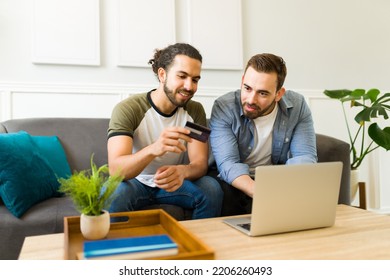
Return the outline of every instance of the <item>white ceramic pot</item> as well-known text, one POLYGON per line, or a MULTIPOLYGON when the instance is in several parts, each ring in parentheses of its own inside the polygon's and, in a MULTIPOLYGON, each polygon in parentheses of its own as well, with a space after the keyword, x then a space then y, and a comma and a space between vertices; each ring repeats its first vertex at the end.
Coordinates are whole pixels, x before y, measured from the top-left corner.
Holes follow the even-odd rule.
POLYGON ((110 227, 110 216, 108 212, 109 211, 103 210, 103 214, 102 214, 98 216, 90 216, 82 214, 81 213, 80 222, 80 228, 83 235, 86 239, 94 240, 101 239, 105 238, 107 235, 109 231, 110 227))
POLYGON ((355 200, 357 193, 359 182, 359 170, 358 170, 354 169, 356 170, 351 170, 350 182, 350 186, 351 202, 355 200))

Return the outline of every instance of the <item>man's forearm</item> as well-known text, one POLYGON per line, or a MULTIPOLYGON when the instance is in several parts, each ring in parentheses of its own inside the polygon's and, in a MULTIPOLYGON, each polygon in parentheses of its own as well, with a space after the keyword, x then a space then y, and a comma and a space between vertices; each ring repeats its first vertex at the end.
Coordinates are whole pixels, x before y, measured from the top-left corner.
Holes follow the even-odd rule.
POLYGON ((206 164, 196 163, 191 163, 187 165, 180 165, 181 168, 184 175, 184 178, 188 180, 196 180, 203 176, 205 176, 207 172, 208 168, 207 163, 206 164))
POLYGON ((139 175, 144 169, 155 157, 149 152, 150 147, 147 147, 142 150, 134 154, 125 155, 119 156, 114 159, 110 161, 109 166, 110 164, 110 173, 120 172, 122 176, 124 176, 126 180, 133 178, 139 175))

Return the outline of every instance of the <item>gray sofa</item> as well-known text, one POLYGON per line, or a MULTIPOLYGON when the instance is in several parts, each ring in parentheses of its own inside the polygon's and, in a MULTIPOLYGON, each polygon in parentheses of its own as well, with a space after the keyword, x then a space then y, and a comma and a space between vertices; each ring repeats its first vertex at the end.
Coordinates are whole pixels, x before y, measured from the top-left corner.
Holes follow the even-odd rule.
MULTIPOLYGON (((82 170, 90 168, 90 155, 94 153, 94 160, 97 165, 101 165, 107 163, 106 135, 109 119, 63 118, 33 118, 29 119, 19 119, 11 120, 0 123, 0 133, 9 133, 23 130, 33 135, 57 135, 65 151, 71 170, 82 170)), ((0 199, 0 259, 17 259, 25 237, 30 236, 63 232, 63 216, 79 215, 68 197, 53 197, 36 204, 21 217, 17 218, 11 214, 0 199)), ((349 144, 334 138, 323 135, 317 135, 317 141, 318 157, 320 162, 329 161, 342 161, 344 165, 339 199, 339 203, 350 204, 349 193, 349 144)), ((191 215, 191 211, 170 205, 156 205, 149 208, 163 208, 178 220, 189 219, 191 215)), ((234 213, 234 209, 230 209, 227 213, 234 213)), ((229 204, 225 204, 224 208, 229 208, 229 204)), ((225 197, 227 201, 233 198, 225 197)))

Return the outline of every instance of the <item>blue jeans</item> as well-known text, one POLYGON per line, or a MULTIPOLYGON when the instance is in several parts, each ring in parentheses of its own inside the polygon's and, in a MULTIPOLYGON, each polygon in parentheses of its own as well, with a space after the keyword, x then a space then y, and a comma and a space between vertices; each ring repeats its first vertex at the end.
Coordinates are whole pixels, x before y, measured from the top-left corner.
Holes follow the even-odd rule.
POLYGON ((150 205, 159 204, 168 204, 180 206, 181 208, 193 209, 193 219, 207 218, 220 216, 222 206, 223 192, 218 182, 213 178, 209 176, 205 176, 195 181, 185 180, 180 188, 173 192, 168 192, 157 187, 150 187, 141 183, 136 179, 131 179, 123 182, 119 185, 114 194, 115 198, 109 210, 111 212, 122 212, 138 210, 150 205))

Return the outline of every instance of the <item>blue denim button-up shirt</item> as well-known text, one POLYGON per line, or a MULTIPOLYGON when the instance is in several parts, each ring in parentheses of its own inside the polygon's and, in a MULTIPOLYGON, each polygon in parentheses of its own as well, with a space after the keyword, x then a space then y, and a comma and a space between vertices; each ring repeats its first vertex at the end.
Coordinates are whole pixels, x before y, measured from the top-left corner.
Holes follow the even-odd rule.
MULTIPOLYGON (((230 184, 238 177, 242 175, 249 175, 249 166, 243 163, 251 152, 254 146, 254 122, 244 116, 242 109, 240 95, 241 91, 237 90, 226 94, 218 98, 213 105, 210 121, 211 134, 210 137, 211 148, 221 179, 230 184)), ((302 95, 298 93, 288 90, 278 103, 279 108, 273 129, 272 155, 271 156, 272 164, 286 164, 313 163, 317 161, 316 140, 311 112, 302 95)))

